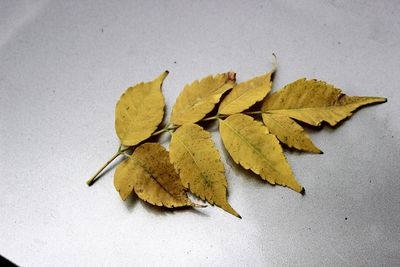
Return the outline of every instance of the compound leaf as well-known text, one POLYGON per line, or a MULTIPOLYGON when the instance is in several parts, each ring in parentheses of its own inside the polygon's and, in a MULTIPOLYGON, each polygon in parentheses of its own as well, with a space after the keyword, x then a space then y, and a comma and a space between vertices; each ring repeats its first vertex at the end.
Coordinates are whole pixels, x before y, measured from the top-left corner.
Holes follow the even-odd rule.
POLYGON ((374 103, 386 102, 386 98, 378 97, 368 97, 348 96, 343 94, 340 89, 335 88, 334 86, 322 81, 312 80, 307 80, 303 78, 285 86, 284 88, 266 98, 262 107, 262 111, 269 113, 284 115, 311 125, 318 126, 324 121, 333 126, 347 117, 351 116, 353 111, 362 106, 374 103))
POLYGON ((218 206, 235 216, 241 217, 230 205, 227 201, 227 182, 224 174, 225 170, 219 154, 211 138, 210 133, 206 131, 201 127, 195 124, 185 124, 177 129, 172 135, 170 146, 170 159, 180 176, 183 186, 189 189, 192 193, 200 198, 218 206))
POLYGON ((259 101, 263 100, 266 95, 270 92, 272 84, 271 78, 274 70, 261 76, 255 77, 247 81, 241 83, 235 86, 229 94, 224 98, 219 107, 218 113, 228 115, 238 113, 243 111, 249 108, 259 101))
POLYGON ((312 142, 309 136, 305 132, 303 128, 291 118, 284 115, 274 114, 262 114, 262 118, 269 131, 273 134, 283 143, 290 147, 309 152, 314 153, 322 153, 312 142))
POLYGON ((187 196, 185 190, 180 181, 179 175, 175 171, 174 167, 169 160, 169 153, 159 143, 145 143, 136 148, 132 155, 118 166, 115 173, 114 182, 115 187, 124 201, 134 190, 139 198, 151 204, 171 208, 175 207, 190 206, 194 205, 187 196))
POLYGON ((164 113, 164 99, 161 90, 162 83, 168 74, 167 70, 153 81, 145 83, 140 83, 127 89, 120 98, 116 106, 115 115, 115 129, 121 143, 126 146, 133 146, 150 137, 162 120, 164 113))
POLYGON ((176 125, 182 125, 186 123, 194 123, 200 120, 208 113, 213 110, 215 104, 219 102, 222 95, 227 91, 233 88, 235 84, 235 73, 230 72, 228 73, 218 74, 214 76, 208 76, 199 81, 194 81, 191 85, 186 85, 178 97, 174 106, 173 107, 171 117, 171 122, 176 125))
POLYGON ((276 184, 286 186, 298 192, 305 193, 303 187, 297 182, 285 157, 282 149, 277 139, 273 134, 269 134, 268 129, 259 122, 255 121, 252 117, 242 114, 233 114, 224 120, 220 119, 220 133, 225 147, 235 162, 261 176, 265 180, 272 184, 276 184))

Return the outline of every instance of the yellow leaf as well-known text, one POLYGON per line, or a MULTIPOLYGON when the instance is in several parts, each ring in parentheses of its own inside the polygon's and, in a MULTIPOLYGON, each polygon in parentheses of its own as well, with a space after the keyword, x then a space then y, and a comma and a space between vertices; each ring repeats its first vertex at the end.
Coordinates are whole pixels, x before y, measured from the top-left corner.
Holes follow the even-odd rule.
POLYGON ((278 140, 274 135, 268 133, 268 129, 259 122, 255 121, 252 117, 242 114, 233 114, 224 120, 220 119, 220 133, 225 147, 235 162, 259 175, 265 180, 272 184, 277 184, 289 187, 298 192, 305 193, 304 189, 296 180, 284 155, 278 140))
POLYGON ((307 80, 304 78, 296 81, 286 86, 282 89, 266 98, 262 107, 262 111, 269 113, 285 115, 294 119, 307 123, 311 125, 318 126, 324 121, 333 126, 347 117, 351 116, 353 111, 362 106, 374 103, 386 102, 386 98, 378 97, 369 97, 347 96, 342 94, 341 90, 322 81, 312 80, 307 80))
POLYGON ((239 113, 247 109, 253 105, 257 102, 263 100, 266 95, 270 92, 272 84, 271 77, 274 71, 274 70, 264 75, 253 78, 247 81, 241 83, 235 86, 229 94, 224 98, 219 107, 218 113, 228 115, 232 114, 239 113))
POLYGON ((135 178, 132 174, 135 170, 131 160, 127 159, 120 163, 117 167, 114 176, 114 185, 116 189, 119 193, 122 199, 125 201, 130 194, 132 193, 134 184, 135 182, 135 178))
POLYGON ((151 82, 141 83, 127 89, 122 95, 116 106, 115 115, 115 129, 121 143, 126 146, 133 146, 150 137, 162 120, 164 113, 164 99, 161 90, 162 84, 169 71, 166 71, 157 78, 151 82))
POLYGON ((178 97, 172 111, 171 118, 171 122, 176 125, 182 125, 186 123, 194 123, 200 120, 208 113, 212 111, 216 103, 218 103, 222 95, 227 91, 233 88, 235 84, 235 73, 230 72, 206 77, 199 81, 196 81, 189 85, 186 85, 178 97))
POLYGON ((151 204, 159 206, 164 206, 169 208, 187 206, 194 206, 187 196, 185 190, 180 181, 179 175, 175 171, 174 167, 169 160, 169 154, 159 143, 146 143, 139 146, 130 157, 119 165, 116 170, 114 180, 114 186, 124 201, 134 190, 139 198, 151 204))
POLYGON ((176 130, 172 135, 170 146, 170 158, 180 176, 183 185, 187 188, 194 194, 202 199, 207 201, 220 207, 226 211, 240 218, 240 215, 228 204, 226 195, 227 187, 227 182, 224 174, 225 170, 219 154, 211 138, 210 134, 201 127, 195 124, 185 124, 176 130))
POLYGON ((290 147, 293 147, 297 149, 314 153, 322 153, 312 142, 309 136, 307 135, 302 127, 292 119, 284 115, 274 114, 262 114, 263 120, 269 131, 276 136, 283 143, 284 143, 290 147))

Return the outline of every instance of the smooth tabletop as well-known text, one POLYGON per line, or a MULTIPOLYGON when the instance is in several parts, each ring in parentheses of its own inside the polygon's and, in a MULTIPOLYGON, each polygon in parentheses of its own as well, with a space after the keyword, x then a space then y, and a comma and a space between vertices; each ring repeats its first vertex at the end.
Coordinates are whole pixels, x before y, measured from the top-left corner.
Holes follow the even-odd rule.
MULTIPOLYGON (((399 121, 400 109, 400 1, 69 1, 20 1, 2 0, 0 4, 0 254, 21 266, 400 266, 400 260, 400 125, 399 121), (223 147, 216 123, 208 127, 225 163, 230 203, 244 219, 238 219, 216 207, 171 211, 155 208, 133 197, 123 203, 113 185, 113 167, 90 189, 84 182, 117 150, 119 144, 114 129, 114 109, 119 96, 130 85, 151 80, 165 70, 171 71, 163 86, 166 103, 167 123, 174 102, 184 85, 207 75, 234 70, 239 82, 267 72, 273 67, 273 52, 277 55, 278 66, 273 85, 273 92, 301 77, 321 79, 335 85, 349 95, 388 97, 388 103, 363 108, 339 126, 320 129, 305 128, 316 145, 324 151, 323 156, 284 149, 296 178, 308 190, 305 196, 283 187, 269 185, 234 163, 223 147)), ((169 135, 165 133, 159 141, 168 148, 169 135)))

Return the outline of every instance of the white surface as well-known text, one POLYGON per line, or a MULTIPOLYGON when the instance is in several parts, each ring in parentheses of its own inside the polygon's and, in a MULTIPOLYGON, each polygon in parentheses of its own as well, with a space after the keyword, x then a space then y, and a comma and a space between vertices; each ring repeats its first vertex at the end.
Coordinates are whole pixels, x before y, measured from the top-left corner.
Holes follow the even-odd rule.
POLYGON ((0 254, 23 266, 121 265, 206 266, 294 266, 331 266, 400 265, 400 221, 399 138, 400 30, 400 1, 237 1, 152 1, 116 3, 109 1, 4 1, 0 1, 0 180, 0 254), (130 85, 152 79, 166 69, 171 71, 164 85, 168 114, 184 84, 209 74, 236 70, 239 82, 268 71, 272 61, 271 52, 277 53, 279 66, 274 85, 274 91, 300 77, 323 79, 341 88, 349 95, 374 95, 388 97, 389 103, 364 108, 336 129, 308 130, 314 141, 326 154, 316 155, 288 151, 288 159, 297 178, 308 191, 305 197, 286 188, 270 186, 233 164, 222 148, 215 126, 211 129, 227 165, 230 204, 244 217, 239 220, 218 208, 165 212, 133 199, 124 204, 112 186, 113 169, 89 189, 84 181, 113 154, 118 145, 114 129, 114 106, 121 93, 130 85))

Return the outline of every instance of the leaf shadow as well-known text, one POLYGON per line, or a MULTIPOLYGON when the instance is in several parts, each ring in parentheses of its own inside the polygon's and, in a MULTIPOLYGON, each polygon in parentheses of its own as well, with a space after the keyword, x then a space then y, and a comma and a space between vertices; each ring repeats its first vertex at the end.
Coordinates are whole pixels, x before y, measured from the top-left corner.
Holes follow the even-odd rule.
POLYGON ((218 122, 216 120, 213 120, 209 121, 200 121, 196 123, 201 126, 201 127, 210 132, 214 132, 218 131, 218 122))
MULTIPOLYGON (((205 129, 212 132, 216 130, 217 129, 218 131, 218 123, 216 123, 216 120, 212 120, 208 121, 200 121, 196 123, 198 124, 205 129)), ((213 109, 208 113, 203 117, 206 118, 218 114, 218 111, 220 104, 223 100, 231 91, 232 90, 227 90, 229 91, 224 92, 220 98, 220 101, 214 105, 213 109)))
POLYGON ((142 207, 148 212, 154 215, 159 216, 165 216, 172 215, 178 212, 191 212, 197 214, 197 215, 206 216, 208 217, 208 215, 200 211, 199 208, 187 207, 182 207, 168 208, 166 207, 153 205, 147 202, 143 201, 139 201, 142 207))
POLYGON ((140 143, 140 144, 147 143, 159 143, 161 144, 166 143, 170 141, 171 135, 167 132, 165 132, 154 136, 152 136, 140 143))
MULTIPOLYGON (((318 126, 314 126, 294 119, 300 126, 304 128, 305 132, 308 134, 314 134, 322 132, 320 131, 324 131, 328 134, 332 134, 335 130, 349 121, 351 117, 353 117, 355 112, 361 109, 363 107, 359 107, 359 108, 352 112, 352 116, 347 117, 344 119, 338 122, 336 125, 332 126, 328 123, 324 121, 318 126)), ((285 144, 281 142, 280 143, 283 148, 284 148, 285 152, 292 154, 304 154, 304 153, 312 155, 315 153, 312 153, 295 149, 296 148, 289 147, 285 144)), ((374 105, 383 104, 381 103, 372 103, 364 106, 370 106, 374 105)), ((322 151, 324 151, 324 149, 318 146, 317 147, 322 151)))
POLYGON ((137 204, 138 204, 139 200, 139 199, 136 194, 131 194, 124 202, 125 206, 129 212, 132 212, 137 204))
POLYGON ((257 102, 246 110, 242 112, 249 112, 260 111, 262 108, 263 103, 265 98, 262 100, 257 102))

